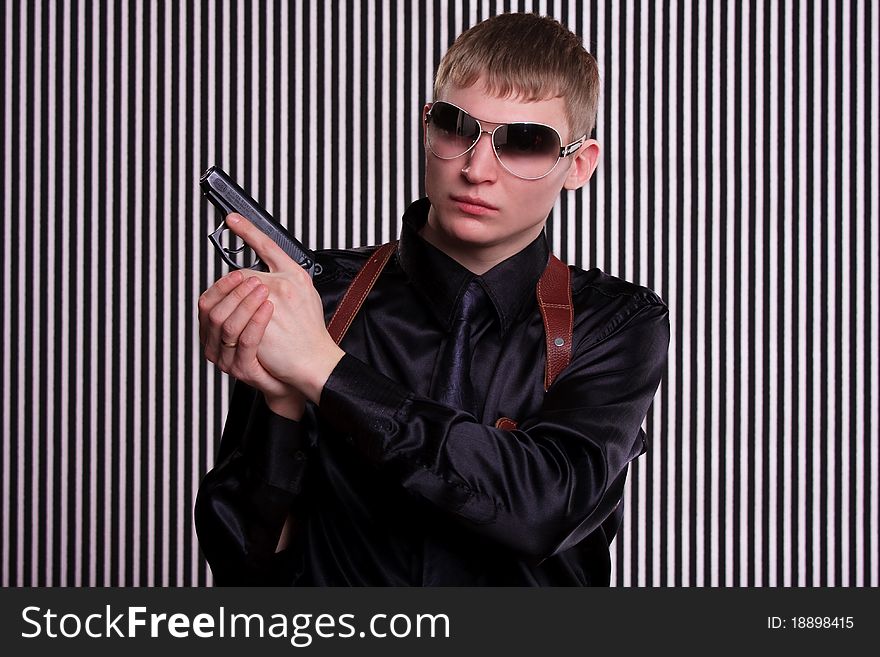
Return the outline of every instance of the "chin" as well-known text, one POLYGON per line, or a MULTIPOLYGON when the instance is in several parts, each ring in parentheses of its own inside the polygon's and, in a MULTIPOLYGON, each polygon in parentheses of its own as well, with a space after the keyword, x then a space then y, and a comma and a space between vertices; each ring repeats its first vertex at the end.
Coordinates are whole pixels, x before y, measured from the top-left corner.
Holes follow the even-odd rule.
POLYGON ((469 215, 456 215, 453 221, 448 224, 445 231, 450 238, 460 242, 465 242, 477 245, 485 245, 493 243, 497 238, 486 219, 469 215))

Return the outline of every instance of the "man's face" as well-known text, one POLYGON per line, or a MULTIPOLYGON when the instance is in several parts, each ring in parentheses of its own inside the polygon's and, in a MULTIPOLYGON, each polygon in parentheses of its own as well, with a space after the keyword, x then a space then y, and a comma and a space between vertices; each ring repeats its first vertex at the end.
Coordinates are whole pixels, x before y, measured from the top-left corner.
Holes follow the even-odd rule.
MULTIPOLYGON (((534 240, 541 231, 562 188, 576 189, 584 184, 593 172, 598 156, 598 144, 589 139, 575 155, 561 159, 548 175, 537 180, 522 180, 506 170, 495 156, 490 136, 485 133, 467 154, 449 160, 437 158, 426 144, 426 189, 431 205, 427 224, 422 233, 425 238, 467 267, 478 273, 515 254, 534 240)), ((486 90, 483 80, 467 88, 448 88, 440 99, 454 104, 479 120, 484 130, 491 131, 500 123, 533 122, 552 126, 558 131, 565 145, 582 136, 570 134, 563 99, 553 98, 532 102, 491 96, 486 90)))

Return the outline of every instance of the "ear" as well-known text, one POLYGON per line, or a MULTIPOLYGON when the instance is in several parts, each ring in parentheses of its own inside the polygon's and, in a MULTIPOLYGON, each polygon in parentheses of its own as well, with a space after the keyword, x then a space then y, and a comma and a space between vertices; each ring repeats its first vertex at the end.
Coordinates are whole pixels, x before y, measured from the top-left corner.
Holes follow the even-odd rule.
POLYGON ((578 189, 587 183, 593 174, 598 164, 600 153, 600 148, 598 142, 593 139, 587 139, 574 156, 574 160, 563 186, 565 189, 572 190, 578 189))
POLYGON ((422 118, 423 138, 423 147, 427 153, 427 123, 426 118, 429 111, 433 103, 426 103, 423 108, 422 118))

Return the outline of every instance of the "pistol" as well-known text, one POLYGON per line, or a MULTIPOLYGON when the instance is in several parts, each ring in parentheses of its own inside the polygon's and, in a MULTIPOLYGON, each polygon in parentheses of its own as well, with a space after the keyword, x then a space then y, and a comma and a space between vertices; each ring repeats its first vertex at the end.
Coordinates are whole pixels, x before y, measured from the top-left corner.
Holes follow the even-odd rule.
POLYGON ((200 178, 200 186, 204 195, 213 203, 222 214, 224 221, 207 237, 214 245, 222 259, 233 269, 249 268, 258 271, 268 271, 268 268, 251 249, 225 225, 225 216, 232 212, 241 214, 277 244, 296 262, 312 276, 321 272, 313 253, 307 249, 267 212, 220 168, 212 165, 200 178))

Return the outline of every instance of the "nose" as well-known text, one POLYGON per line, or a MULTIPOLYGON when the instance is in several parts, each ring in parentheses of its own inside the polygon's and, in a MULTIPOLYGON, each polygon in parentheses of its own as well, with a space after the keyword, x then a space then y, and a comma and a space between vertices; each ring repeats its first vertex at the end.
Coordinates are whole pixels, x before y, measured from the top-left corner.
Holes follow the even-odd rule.
POLYGON ((467 162, 462 171, 463 176, 470 182, 474 184, 495 181, 498 172, 497 168, 499 164, 494 150, 491 133, 483 129, 477 142, 467 155, 467 162))

